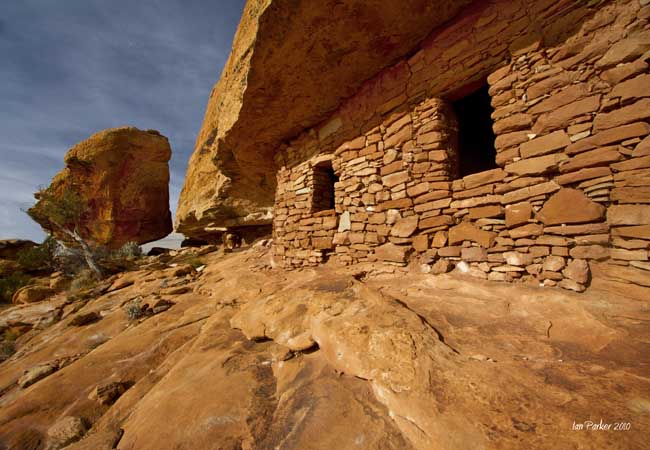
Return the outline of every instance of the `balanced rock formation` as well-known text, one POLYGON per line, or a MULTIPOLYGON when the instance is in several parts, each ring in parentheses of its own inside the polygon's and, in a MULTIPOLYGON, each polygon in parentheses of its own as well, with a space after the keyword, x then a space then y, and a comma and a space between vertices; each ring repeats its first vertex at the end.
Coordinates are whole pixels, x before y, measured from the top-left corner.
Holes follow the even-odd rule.
MULTIPOLYGON (((169 169, 168 164, 171 154, 171 150, 168 139, 155 130, 144 131, 131 127, 122 127, 101 131, 70 149, 65 156, 66 167, 53 179, 49 189, 58 194, 70 189, 77 193, 88 206, 88 211, 84 214, 80 234, 97 244, 112 248, 118 248, 128 242, 147 243, 164 237, 172 231, 171 214, 169 210, 169 169)), ((47 229, 49 225, 41 221, 40 225, 47 229)), ((40 203, 32 207, 37 210, 40 203)))
MULTIPOLYGON (((433 3, 424 0, 345 2, 330 0, 319 2, 285 2, 277 0, 250 0, 247 4, 233 44, 233 49, 219 81, 211 93, 203 125, 197 140, 178 207, 176 221, 177 231, 195 238, 207 238, 211 229, 227 226, 270 224, 276 181, 273 155, 283 141, 324 120, 344 99, 349 97, 370 77, 408 53, 435 28, 457 14, 469 1, 445 1, 433 3)), ((319 135, 324 139, 341 124, 325 123, 319 135)))

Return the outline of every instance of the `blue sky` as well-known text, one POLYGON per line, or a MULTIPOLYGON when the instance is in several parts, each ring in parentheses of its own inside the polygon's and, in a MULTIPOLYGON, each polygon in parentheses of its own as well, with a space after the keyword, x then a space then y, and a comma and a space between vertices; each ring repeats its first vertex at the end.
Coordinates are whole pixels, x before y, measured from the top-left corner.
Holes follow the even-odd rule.
POLYGON ((245 0, 3 0, 0 13, 0 238, 26 238, 40 241, 43 237, 41 229, 20 210, 33 205, 33 194, 39 187, 48 185, 51 179, 63 166, 63 156, 70 147, 100 130, 129 124, 142 129, 156 129, 169 138, 172 148, 170 195, 171 209, 174 214, 194 141, 200 127, 211 88, 218 79, 229 53, 245 0))

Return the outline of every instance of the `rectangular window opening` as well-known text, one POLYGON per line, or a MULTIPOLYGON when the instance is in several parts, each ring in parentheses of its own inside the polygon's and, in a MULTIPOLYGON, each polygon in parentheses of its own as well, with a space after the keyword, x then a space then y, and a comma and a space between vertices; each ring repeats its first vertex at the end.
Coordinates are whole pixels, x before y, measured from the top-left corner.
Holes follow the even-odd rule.
POLYGON ((331 161, 325 161, 315 166, 313 173, 313 190, 312 213, 335 209, 335 185, 339 180, 332 167, 331 161))
POLYGON ((461 178, 468 175, 496 168, 496 162, 495 135, 493 129, 491 98, 488 91, 489 87, 486 82, 483 87, 453 102, 452 106, 458 122, 458 143, 459 177, 461 178))

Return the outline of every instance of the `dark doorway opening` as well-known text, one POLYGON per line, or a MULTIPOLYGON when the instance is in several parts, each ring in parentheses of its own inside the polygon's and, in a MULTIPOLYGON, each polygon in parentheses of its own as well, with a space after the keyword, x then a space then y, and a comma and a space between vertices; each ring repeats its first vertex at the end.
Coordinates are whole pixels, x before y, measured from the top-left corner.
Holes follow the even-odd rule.
POLYGON ((312 213, 334 209, 335 207, 335 183, 339 181, 338 177, 333 170, 332 165, 330 161, 326 161, 315 166, 313 174, 313 192, 312 213))
POLYGON ((496 168, 496 162, 495 135, 492 127, 493 123, 491 116, 493 110, 491 104, 491 98, 488 91, 489 87, 486 83, 483 87, 464 97, 451 103, 457 117, 458 127, 459 178, 460 177, 496 168))

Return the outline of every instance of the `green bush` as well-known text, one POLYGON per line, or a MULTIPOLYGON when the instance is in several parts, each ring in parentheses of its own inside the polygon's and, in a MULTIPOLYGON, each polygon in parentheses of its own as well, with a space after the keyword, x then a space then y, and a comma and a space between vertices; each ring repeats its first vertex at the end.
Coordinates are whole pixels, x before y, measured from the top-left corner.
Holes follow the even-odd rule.
POLYGON ((0 341, 0 362, 3 362, 11 357, 16 351, 15 343, 12 341, 0 341))
POLYGON ((122 307, 130 323, 131 322, 136 321, 144 316, 144 311, 141 303, 142 297, 138 296, 122 307))
MULTIPOLYGON (((88 265, 85 259, 83 250, 73 243, 60 243, 55 238, 50 236, 41 245, 19 252, 17 260, 24 271, 31 272, 43 270, 59 271, 79 279, 82 286, 92 277, 87 273, 88 265)), ((97 265, 106 273, 113 273, 130 269, 135 259, 143 255, 140 246, 134 242, 129 242, 116 251, 103 247, 88 247, 88 251, 92 253, 92 257, 97 265)))
POLYGON ((195 270, 199 267, 204 265, 204 262, 198 256, 194 255, 187 256, 189 257, 179 259, 177 263, 183 264, 187 264, 191 265, 195 270))
POLYGON ((22 250, 17 255, 17 263, 27 271, 34 271, 48 269, 54 269, 56 265, 55 260, 55 253, 58 245, 55 239, 50 236, 49 235, 42 244, 34 247, 22 250))
POLYGON ((20 288, 29 284, 31 279, 29 276, 22 273, 14 273, 10 275, 0 279, 0 302, 6 303, 10 303, 12 299, 14 293, 20 288))
POLYGON ((16 346, 15 342, 18 337, 17 333, 11 329, 7 329, 0 336, 0 363, 10 358, 16 351, 16 346))

